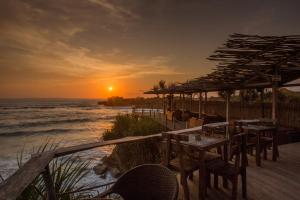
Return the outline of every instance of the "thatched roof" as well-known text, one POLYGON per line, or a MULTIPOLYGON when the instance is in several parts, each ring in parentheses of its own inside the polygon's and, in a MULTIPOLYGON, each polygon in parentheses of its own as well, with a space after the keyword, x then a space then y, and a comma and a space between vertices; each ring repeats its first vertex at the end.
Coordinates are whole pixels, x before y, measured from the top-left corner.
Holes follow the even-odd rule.
POLYGON ((211 73, 201 77, 196 78, 185 83, 179 84, 174 88, 155 91, 149 91, 144 93, 146 94, 179 93, 188 93, 204 91, 212 91, 238 89, 257 88, 268 88, 275 84, 280 87, 287 83, 300 78, 300 35, 278 36, 265 36, 236 34, 232 34, 224 45, 218 48, 208 59, 212 61, 217 62, 216 67, 211 73))

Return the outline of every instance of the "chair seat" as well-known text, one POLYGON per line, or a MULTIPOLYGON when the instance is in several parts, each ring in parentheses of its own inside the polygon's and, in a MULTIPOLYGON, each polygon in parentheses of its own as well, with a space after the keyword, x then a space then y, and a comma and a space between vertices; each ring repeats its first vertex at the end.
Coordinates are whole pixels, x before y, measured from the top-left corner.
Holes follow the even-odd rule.
POLYGON ((222 160, 218 160, 214 162, 212 162, 206 165, 206 168, 209 173, 213 173, 218 175, 228 177, 232 177, 240 173, 236 170, 234 165, 230 163, 225 162, 222 160))
MULTIPOLYGON (((183 164, 184 165, 183 168, 184 168, 183 170, 187 172, 191 172, 197 170, 199 168, 197 163, 195 161, 188 159, 184 159, 183 164)), ((174 158, 176 159, 172 159, 169 164, 170 166, 170 168, 172 168, 177 171, 180 171, 181 169, 180 165, 179 158, 174 158)))
MULTIPOLYGON (((184 157, 184 171, 188 171, 189 172, 197 170, 199 167, 197 160, 193 160, 186 157, 185 159, 184 157)), ((204 158, 206 163, 210 162, 214 162, 216 160, 220 160, 222 159, 221 155, 215 153, 207 152, 205 154, 205 158, 204 158)), ((180 164, 178 156, 177 158, 171 160, 169 164, 171 165, 169 166, 177 171, 180 171, 180 164)))
POLYGON ((223 157, 219 154, 214 153, 210 152, 206 152, 205 154, 205 158, 204 158, 206 163, 217 160, 221 160, 222 158, 223 157))
POLYGON ((261 141, 264 143, 272 143, 273 141, 273 139, 269 137, 261 137, 261 141))

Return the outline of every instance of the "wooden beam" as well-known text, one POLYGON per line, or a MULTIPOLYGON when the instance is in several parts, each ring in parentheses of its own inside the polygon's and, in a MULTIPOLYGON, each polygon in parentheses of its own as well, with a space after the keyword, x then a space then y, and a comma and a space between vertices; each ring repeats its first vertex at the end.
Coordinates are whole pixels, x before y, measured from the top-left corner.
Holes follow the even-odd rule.
POLYGON ((30 185, 38 175, 44 172, 45 168, 54 157, 54 152, 47 152, 40 154, 38 154, 33 157, 28 161, 18 170, 11 176, 3 182, 0 185, 0 200, 14 200, 18 198, 28 185, 30 185))
POLYGON ((78 152, 95 148, 110 145, 114 145, 118 144, 129 143, 133 142, 140 141, 153 138, 159 138, 161 137, 161 133, 152 135, 144 136, 134 136, 128 137, 112 140, 97 142, 85 144, 74 146, 68 147, 64 147, 56 150, 55 153, 55 157, 58 157, 74 153, 78 152))

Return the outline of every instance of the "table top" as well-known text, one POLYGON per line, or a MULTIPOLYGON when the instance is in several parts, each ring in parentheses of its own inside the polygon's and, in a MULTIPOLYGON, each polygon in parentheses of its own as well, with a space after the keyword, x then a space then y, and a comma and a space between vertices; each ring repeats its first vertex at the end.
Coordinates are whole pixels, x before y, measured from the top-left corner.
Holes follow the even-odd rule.
POLYGON ((205 136, 201 136, 201 140, 185 141, 181 141, 182 144, 194 147, 201 150, 208 150, 215 147, 222 145, 223 145, 228 142, 228 139, 223 138, 209 137, 205 136))
POLYGON ((235 120, 235 122, 242 123, 256 123, 261 122, 270 123, 274 121, 274 120, 267 118, 259 118, 257 119, 245 119, 235 120))
POLYGON ((256 123, 260 122, 260 119, 242 119, 240 120, 235 120, 235 122, 242 123, 256 123))
POLYGON ((243 129, 248 130, 260 131, 275 130, 276 128, 275 126, 271 126, 257 125, 250 125, 246 126, 242 126, 243 129))
POLYGON ((203 127, 212 128, 216 128, 229 125, 229 122, 219 122, 215 123, 211 123, 203 125, 203 127))
POLYGON ((185 129, 179 130, 169 131, 164 133, 166 134, 170 134, 174 135, 187 133, 191 133, 196 131, 200 131, 202 130, 202 126, 196 126, 196 127, 185 129))

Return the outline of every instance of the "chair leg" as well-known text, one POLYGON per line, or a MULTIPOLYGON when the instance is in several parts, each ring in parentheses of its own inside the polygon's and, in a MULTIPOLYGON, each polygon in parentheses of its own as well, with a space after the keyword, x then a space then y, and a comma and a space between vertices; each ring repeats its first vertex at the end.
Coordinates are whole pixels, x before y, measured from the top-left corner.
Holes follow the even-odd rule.
POLYGON ((217 189, 218 189, 218 175, 216 174, 214 174, 214 188, 217 189))
POLYGON ((236 200, 237 198, 237 194, 238 180, 238 176, 234 176, 232 180, 232 200, 236 200))
POLYGON ((226 189, 228 189, 228 181, 224 176, 223 178, 223 187, 226 189))
POLYGON ((246 169, 247 168, 243 169, 241 173, 242 183, 242 195, 244 199, 247 199, 247 184, 246 173, 246 169))
POLYGON ((264 160, 267 160, 267 145, 265 145, 263 149, 264 153, 264 160))
POLYGON ((206 175, 207 180, 207 184, 206 184, 208 188, 211 188, 211 176, 209 172, 207 172, 206 175))
POLYGON ((189 180, 192 181, 193 181, 193 172, 189 174, 189 180))
POLYGON ((181 179, 182 183, 182 185, 184 193, 184 198, 185 200, 189 200, 190 199, 189 196, 189 191, 187 179, 188 178, 186 174, 185 173, 182 177, 182 181, 181 179))
POLYGON ((253 156, 254 155, 253 148, 252 146, 250 149, 250 155, 253 156))

